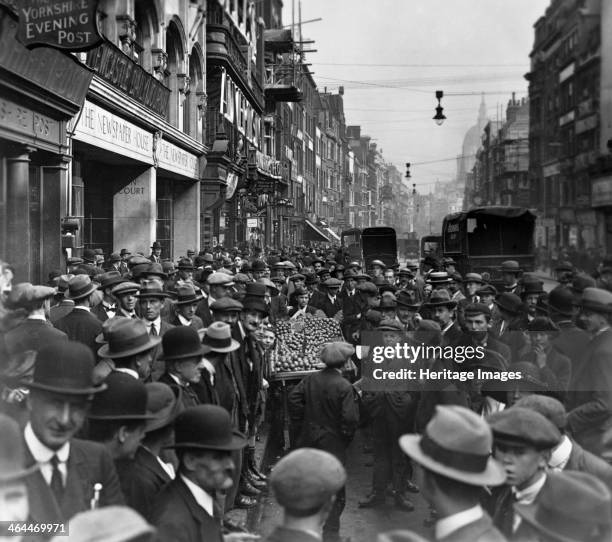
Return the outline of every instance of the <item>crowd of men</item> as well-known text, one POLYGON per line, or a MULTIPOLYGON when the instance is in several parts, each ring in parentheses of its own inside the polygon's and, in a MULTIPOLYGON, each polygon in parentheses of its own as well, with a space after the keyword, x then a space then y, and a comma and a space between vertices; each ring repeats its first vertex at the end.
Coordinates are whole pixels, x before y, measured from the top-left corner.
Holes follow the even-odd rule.
MULTIPOLYGON (((252 509, 269 485, 284 511, 283 522, 268 539, 339 542, 346 497, 346 452, 357 430, 363 431, 366 453, 372 453, 372 491, 359 500, 359 508, 381 508, 391 494, 394 506, 408 513, 414 510, 413 496, 420 493, 430 506, 431 538, 444 541, 551 540, 602 542, 611 540, 612 510, 612 262, 603 261, 596 278, 577 273, 570 264, 561 262, 556 271, 559 285, 547 294, 542 280, 510 260, 500 264, 501 283, 491 284, 488 274, 458 274, 454 260, 431 257, 399 269, 374 259, 365 270, 359 262, 346 261, 341 250, 316 251, 303 248, 252 254, 221 249, 188 253, 175 262, 165 259, 160 243, 154 243, 149 254, 131 254, 126 248, 105 258, 101 251, 85 249, 82 258, 68 258, 66 271, 51 272, 47 286, 20 282, 7 262, 0 262, 0 520, 33 525, 69 524, 73 540, 149 540, 180 541, 251 540, 256 537, 230 519, 232 509, 252 509), (340 321, 344 340, 321 345, 321 369, 294 383, 288 399, 294 450, 275 465, 269 478, 259 470, 254 448, 268 411, 280 408, 269 397, 276 322, 300 320, 308 315, 340 321), (451 377, 434 381, 422 379, 408 389, 393 386, 373 392, 365 385, 356 346, 375 329, 387 345, 406 343, 483 350, 484 356, 467 360, 444 356, 416 361, 416 366, 448 371, 451 377), (460 374, 482 368, 489 377, 466 380, 460 374), (522 377, 505 381, 490 375, 517 371, 522 377)), ((381 533, 380 540, 420 540, 414 532, 381 533)), ((59 532, 22 532, 21 539, 48 539, 59 532)))

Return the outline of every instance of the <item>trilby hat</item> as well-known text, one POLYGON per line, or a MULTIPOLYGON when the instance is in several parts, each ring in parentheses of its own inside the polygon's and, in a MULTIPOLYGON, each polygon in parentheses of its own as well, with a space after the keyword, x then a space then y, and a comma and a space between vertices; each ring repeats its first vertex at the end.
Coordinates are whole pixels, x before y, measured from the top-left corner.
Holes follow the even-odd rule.
POLYGON ((126 281, 118 271, 109 271, 102 274, 98 277, 98 281, 100 284, 99 289, 103 290, 107 288, 110 288, 117 284, 126 281))
POLYGON ((117 317, 106 321, 110 322, 103 334, 106 343, 98 350, 98 355, 102 358, 119 359, 131 356, 151 349, 157 346, 161 341, 160 336, 153 336, 149 335, 147 328, 142 320, 129 318, 117 317))
POLYGON ((424 305, 427 307, 446 306, 450 309, 455 308, 457 304, 454 300, 453 302, 447 289, 439 289, 433 291, 430 296, 429 301, 424 305))
POLYGON ((547 308, 549 313, 554 313, 568 317, 572 317, 574 312, 574 297, 572 293, 568 288, 562 287, 557 287, 550 292, 547 300, 543 301, 543 305, 547 308))
POLYGON ((582 297, 578 304, 581 308, 600 313, 608 314, 612 313, 612 292, 599 288, 586 287, 582 293, 582 297))
POLYGON ((189 305, 198 302, 203 299, 203 295, 199 292, 196 293, 196 291, 193 285, 189 283, 185 283, 177 286, 175 296, 175 301, 174 301, 176 305, 189 305))
POLYGON ((183 409, 181 400, 179 398, 182 392, 180 387, 175 388, 179 394, 178 398, 172 389, 166 384, 159 382, 152 382, 145 384, 147 395, 147 410, 153 417, 146 421, 145 432, 151 432, 173 423, 176 417, 183 409))
POLYGON ((140 291, 136 295, 139 299, 148 298, 157 298, 161 299, 169 296, 169 294, 164 291, 161 285, 155 280, 143 280, 141 286, 140 291))
POLYGON ((88 275, 82 274, 78 274, 69 280, 68 289, 64 294, 67 299, 77 300, 82 299, 90 295, 97 290, 97 285, 93 283, 88 275))
POLYGON ((202 342, 204 353, 212 352, 227 353, 234 351, 240 348, 240 343, 231 337, 231 330, 229 324, 221 322, 213 322, 206 330, 202 342))
POLYGON ((471 485, 500 485, 506 480, 506 474, 502 465, 490 456, 493 440, 491 431, 485 420, 479 415, 464 407, 451 405, 438 405, 432 419, 427 425, 423 435, 410 434, 401 436, 398 443, 404 452, 424 467, 440 475, 471 485))

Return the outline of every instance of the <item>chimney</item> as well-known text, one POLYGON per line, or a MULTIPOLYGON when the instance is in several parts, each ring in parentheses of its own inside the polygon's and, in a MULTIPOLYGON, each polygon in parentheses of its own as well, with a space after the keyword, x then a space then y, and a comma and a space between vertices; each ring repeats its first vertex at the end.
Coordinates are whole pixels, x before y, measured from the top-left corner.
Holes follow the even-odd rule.
POLYGON ((338 91, 339 95, 343 96, 344 94, 344 86, 339 86, 339 87, 338 91))

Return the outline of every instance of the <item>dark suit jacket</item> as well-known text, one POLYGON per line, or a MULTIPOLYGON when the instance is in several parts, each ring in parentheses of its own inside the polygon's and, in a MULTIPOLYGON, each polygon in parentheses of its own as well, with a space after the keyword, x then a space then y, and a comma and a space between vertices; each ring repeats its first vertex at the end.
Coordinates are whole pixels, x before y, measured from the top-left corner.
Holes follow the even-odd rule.
POLYGON ((608 462, 584 449, 576 442, 572 440, 572 450, 568 461, 564 470, 578 471, 590 473, 606 484, 611 491, 612 489, 612 467, 608 462))
POLYGON ((63 299, 59 304, 51 307, 50 312, 49 319, 52 324, 55 324, 58 320, 62 318, 68 314, 73 310, 74 306, 74 302, 71 300, 63 299))
POLYGON ((9 330, 4 336, 4 344, 9 355, 13 355, 19 353, 29 350, 39 351, 44 346, 55 341, 67 341, 68 337, 65 333, 57 329, 50 323, 46 321, 35 319, 26 319, 16 327, 9 330))
MULTIPOLYGON (((194 315, 189 327, 190 327, 196 330, 203 329, 204 327, 203 323, 201 318, 196 315, 194 315)), ((175 313, 164 320, 169 323, 173 326, 178 327, 183 325, 175 313)))
MULTIPOLYGON (((571 378, 571 360, 553 347, 547 354, 546 364, 544 368, 540 369, 540 373, 551 391, 559 392, 563 395, 567 390, 569 386, 571 378)), ((525 356, 525 360, 537 364, 535 352, 531 351, 525 356)))
POLYGON ((456 344, 463 339, 463 333, 459 324, 456 320, 452 325, 447 331, 443 333, 442 338, 442 346, 452 346, 456 344))
POLYGON ((223 538, 220 521, 208 514, 203 508, 198 505, 189 489, 181 479, 177 478, 163 488, 154 500, 152 516, 154 525, 158 528, 158 539, 167 542, 222 542, 223 538))
POLYGON ((609 455, 612 447, 612 442, 604 443, 604 434, 612 428, 612 365, 609 361, 612 357, 612 329, 608 329, 592 338, 585 352, 583 360, 574 376, 567 396, 568 426, 574 439, 589 451, 597 455, 609 455))
MULTIPOLYGON (((162 352, 162 348, 161 343, 153 350, 153 357, 151 377, 154 381, 158 379, 165 371, 165 362, 162 360, 158 360, 158 358, 162 352)), ((161 321, 159 335, 161 338, 169 330, 176 326, 169 323, 162 318, 161 321)), ((142 319, 148 330, 149 328, 145 319, 142 319)))
MULTIPOLYGON (((70 453, 67 465, 68 472, 63 501, 59 504, 40 471, 36 471, 25 480, 28 488, 30 507, 30 514, 33 521, 39 523, 54 523, 63 522, 69 519, 79 512, 90 510, 90 502, 93 497, 93 488, 96 483, 102 484, 99 506, 124 505, 124 498, 121 491, 119 481, 112 458, 104 446, 98 443, 77 439, 72 439, 70 445, 70 453)), ((34 460, 26 444, 24 444, 27 465, 34 465, 34 460)))
POLYGON ((265 542, 320 542, 320 539, 306 532, 287 528, 282 526, 277 526, 274 530, 265 540, 265 542))
POLYGON ((199 302, 197 306, 196 313, 195 313, 202 321, 204 327, 208 327, 213 321, 213 317, 209 305, 209 301, 207 297, 199 302))
POLYGON ((315 302, 310 301, 309 305, 321 310, 325 313, 326 317, 331 318, 340 311, 342 311, 342 302, 339 295, 337 295, 334 303, 331 302, 329 296, 323 294, 316 299, 315 302))
POLYGON ((287 298, 285 294, 279 293, 278 295, 271 298, 269 308, 269 318, 271 323, 275 323, 277 321, 286 319, 287 315, 287 298))
POLYGON ((71 340, 80 342, 90 347, 95 355, 99 346, 95 341, 96 336, 102 332, 102 324, 99 319, 89 312, 81 309, 76 308, 67 315, 59 320, 54 324, 56 328, 64 332, 68 337, 71 340))
POLYGON ((199 405, 200 401, 195 390, 192 389, 191 386, 181 386, 171 377, 169 373, 164 372, 157 381, 166 384, 171 387, 175 395, 182 403, 184 409, 199 405))
POLYGON ((557 323, 561 331, 551 342, 553 346, 563 354, 569 358, 572 364, 572 374, 576 374, 585 352, 590 341, 590 337, 587 332, 579 328, 569 321, 557 323))
POLYGON ((154 455, 144 447, 140 445, 133 460, 125 460, 116 462, 121 488, 125 498, 126 505, 136 510, 149 522, 153 521, 152 511, 154 500, 163 487, 172 481, 170 477, 161 466, 154 455))
MULTIPOLYGON (((91 309, 91 313, 95 316, 102 322, 104 322, 109 319, 109 315, 108 314, 104 308, 102 303, 100 303, 91 309)), ((116 311, 115 314, 116 316, 116 311)))

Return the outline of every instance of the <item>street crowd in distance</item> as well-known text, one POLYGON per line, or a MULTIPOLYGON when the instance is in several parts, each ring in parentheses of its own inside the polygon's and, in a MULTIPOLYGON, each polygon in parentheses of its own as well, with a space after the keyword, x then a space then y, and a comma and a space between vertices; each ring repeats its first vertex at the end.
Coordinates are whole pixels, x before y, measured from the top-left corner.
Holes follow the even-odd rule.
POLYGON ((269 490, 283 510, 281 522, 266 539, 275 542, 340 542, 343 538, 342 512, 349 499, 362 508, 381 508, 389 499, 406 517, 406 530, 380 533, 376 542, 423 540, 450 541, 543 541, 608 542, 612 540, 612 261, 602 260, 593 274, 578 272, 570 262, 558 261, 555 287, 546 293, 543 279, 512 260, 501 263, 502 286, 477 273, 457 274, 454 260, 431 257, 396 270, 375 259, 367 269, 347 259, 341 248, 301 247, 244 251, 219 246, 169 262, 156 242, 148 254, 84 249, 82 258, 68 258, 66 271, 51 272, 46 286, 20 282, 8 261, 0 263, 0 540, 30 540, 207 542, 253 540, 259 537, 233 518, 236 509, 253 510, 269 490), (376 329, 385 343, 480 348, 486 354, 477 360, 427 359, 427 367, 440 371, 521 372, 521 379, 421 380, 411 389, 368 390, 362 377, 361 336, 376 329), (314 319, 335 319, 342 334, 321 346, 316 367, 291 383, 285 404, 279 398, 274 359, 279 327, 314 319), (359 430, 374 463, 371 490, 365 495, 346 495, 346 451, 359 430), (291 421, 291 450, 269 469, 258 461, 255 448, 263 431, 274 441, 284 440, 281 409, 291 421), (415 499, 424 499, 430 507, 425 527, 410 531, 415 499))

